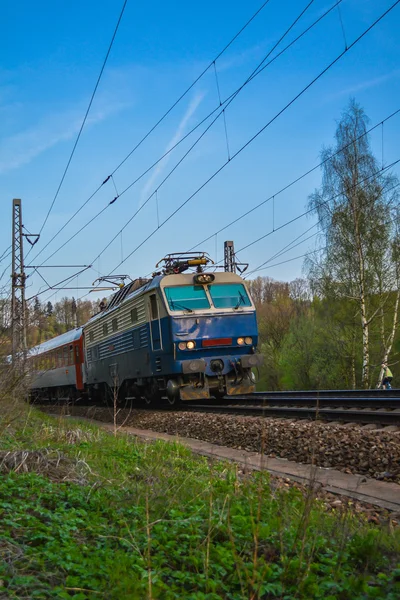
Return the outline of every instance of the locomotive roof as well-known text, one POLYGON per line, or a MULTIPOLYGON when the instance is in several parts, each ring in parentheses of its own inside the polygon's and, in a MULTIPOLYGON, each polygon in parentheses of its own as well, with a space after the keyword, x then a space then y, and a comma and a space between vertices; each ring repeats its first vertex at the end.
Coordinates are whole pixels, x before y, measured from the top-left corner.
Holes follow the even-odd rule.
MULTIPOLYGON (((90 324, 106 315, 108 315, 125 303, 127 301, 146 292, 159 287, 160 280, 163 278, 163 274, 155 277, 154 278, 137 289, 127 295, 121 302, 107 308, 93 316, 83 327, 85 327, 90 324)), ((113 296, 110 301, 112 300, 113 296)))
MULTIPOLYGON (((160 283, 160 287, 186 285, 193 283, 193 278, 197 273, 189 273, 185 272, 185 273, 165 275, 160 283)), ((215 277, 214 284, 223 283, 245 283, 243 279, 238 275, 234 273, 222 271, 213 273, 215 277)), ((205 271, 206 275, 209 271, 205 271)), ((212 283, 209 285, 213 285, 212 283)))
POLYGON ((71 343, 75 341, 81 337, 82 333, 82 326, 55 337, 40 344, 30 349, 29 352, 31 354, 36 355, 47 352, 71 343))
MULTIPOLYGON (((197 274, 192 272, 183 272, 185 273, 173 274, 164 274, 155 276, 154 278, 142 286, 130 293, 128 293, 120 303, 112 305, 95 315, 83 326, 84 328, 89 325, 107 315, 109 315, 115 310, 120 307, 126 302, 147 292, 170 285, 172 286, 187 285, 193 283, 193 277, 197 274)), ((241 276, 231 272, 222 271, 213 273, 215 275, 215 279, 214 283, 221 283, 238 282, 245 283, 241 276)))

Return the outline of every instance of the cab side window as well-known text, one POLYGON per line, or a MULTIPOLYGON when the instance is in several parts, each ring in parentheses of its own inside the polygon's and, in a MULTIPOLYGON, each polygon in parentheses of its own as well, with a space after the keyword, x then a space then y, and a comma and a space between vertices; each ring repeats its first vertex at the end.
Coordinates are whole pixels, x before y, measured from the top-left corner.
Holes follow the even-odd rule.
POLYGON ((152 294, 150 297, 150 306, 151 320, 156 320, 159 318, 158 315, 158 307, 157 298, 156 294, 152 294))

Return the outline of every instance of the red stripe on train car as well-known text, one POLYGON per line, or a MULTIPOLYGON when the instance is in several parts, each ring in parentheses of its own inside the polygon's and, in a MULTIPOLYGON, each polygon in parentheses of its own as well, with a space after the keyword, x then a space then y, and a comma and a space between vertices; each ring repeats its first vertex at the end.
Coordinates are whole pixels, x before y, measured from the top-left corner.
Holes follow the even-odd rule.
POLYGON ((228 345, 232 345, 232 338, 218 338, 216 339, 206 339, 202 341, 202 346, 205 347, 210 347, 228 345))

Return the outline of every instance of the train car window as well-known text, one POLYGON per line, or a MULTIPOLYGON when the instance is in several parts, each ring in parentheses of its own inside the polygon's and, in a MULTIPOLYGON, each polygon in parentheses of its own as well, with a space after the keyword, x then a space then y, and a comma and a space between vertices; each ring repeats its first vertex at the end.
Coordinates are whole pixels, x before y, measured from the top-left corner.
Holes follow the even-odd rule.
POLYGON ((66 345, 63 349, 63 365, 66 366, 68 365, 68 348, 66 345))
POLYGON ((133 308, 131 311, 131 322, 133 323, 137 323, 139 319, 138 313, 138 309, 137 308, 133 308))
POLYGON ((238 308, 241 306, 248 307, 252 305, 244 285, 235 283, 227 283, 225 284, 217 284, 209 285, 208 288, 210 294, 215 308, 238 308))
POLYGON ((108 323, 106 322, 104 323, 103 324, 103 335, 106 336, 108 335, 108 323))
POLYGON ((57 366, 60 367, 62 366, 62 352, 60 348, 57 352, 57 366))
POLYGON ((56 368, 57 364, 57 356, 56 351, 53 351, 51 354, 51 364, 53 369, 56 368))
POLYGON ((74 361, 73 347, 71 344, 69 347, 69 365, 71 365, 75 362, 74 361))
POLYGON ((152 320, 157 320, 158 318, 158 309, 157 298, 155 294, 151 294, 150 299, 151 319, 152 320))
POLYGON ((190 311, 198 309, 210 309, 210 304, 203 286, 199 285, 188 285, 184 286, 168 287, 164 288, 165 294, 171 311, 182 311, 186 310, 190 311))
POLYGON ((94 332, 93 330, 89 332, 89 338, 90 342, 93 342, 94 340, 94 332))
POLYGON ((117 318, 114 318, 112 321, 112 329, 113 331, 117 331, 118 329, 118 322, 117 318))

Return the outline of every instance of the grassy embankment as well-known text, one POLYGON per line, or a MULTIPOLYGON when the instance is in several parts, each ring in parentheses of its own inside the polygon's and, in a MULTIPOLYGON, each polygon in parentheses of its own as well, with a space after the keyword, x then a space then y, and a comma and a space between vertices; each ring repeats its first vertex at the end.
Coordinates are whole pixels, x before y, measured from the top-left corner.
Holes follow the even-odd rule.
POLYGON ((178 598, 192 600, 293 598, 335 600, 374 598, 396 599, 400 597, 399 532, 363 522, 347 513, 328 513, 312 494, 304 498, 296 489, 276 488, 265 474, 241 474, 234 466, 195 457, 181 445, 161 443, 144 444, 122 434, 116 436, 74 421, 56 420, 17 404, 8 411, 3 404, 0 422, 0 559, 0 599, 98 599, 116 600, 149 598, 167 600, 178 598))

